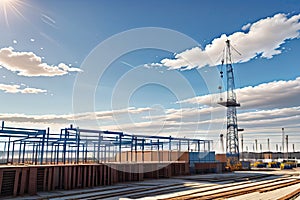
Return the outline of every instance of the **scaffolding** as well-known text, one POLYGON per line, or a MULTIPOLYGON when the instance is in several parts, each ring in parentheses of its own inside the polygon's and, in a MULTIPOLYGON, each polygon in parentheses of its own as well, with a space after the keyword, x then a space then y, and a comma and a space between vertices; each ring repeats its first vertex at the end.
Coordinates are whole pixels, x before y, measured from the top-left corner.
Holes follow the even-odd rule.
POLYGON ((0 141, 3 151, 0 151, 0 164, 22 165, 27 164, 31 165, 60 164, 101 163, 111 163, 116 162, 120 163, 133 162, 147 162, 151 161, 162 162, 166 161, 170 162, 178 160, 183 152, 210 152, 212 141, 206 140, 160 136, 139 135, 129 134, 121 132, 83 129, 79 128, 74 128, 72 125, 68 128, 61 129, 60 133, 50 133, 50 129, 34 129, 10 127, 5 127, 3 121, 0 133, 0 141))

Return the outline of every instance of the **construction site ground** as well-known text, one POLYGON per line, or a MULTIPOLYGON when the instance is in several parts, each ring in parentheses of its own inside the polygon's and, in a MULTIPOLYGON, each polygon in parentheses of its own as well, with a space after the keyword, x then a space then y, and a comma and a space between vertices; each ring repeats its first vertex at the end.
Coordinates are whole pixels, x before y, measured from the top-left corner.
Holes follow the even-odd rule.
MULTIPOLYGON (((124 200, 131 199, 142 199, 151 200, 157 199, 172 200, 178 199, 182 200, 187 199, 221 199, 244 200, 256 200, 261 199, 265 200, 286 199, 295 199, 300 200, 300 168, 296 168, 291 170, 280 170, 266 171, 262 170, 244 171, 220 174, 209 174, 185 176, 176 177, 165 179, 145 180, 140 182, 120 183, 112 186, 96 187, 87 189, 75 190, 58 190, 50 192, 41 192, 34 196, 29 196, 17 197, 16 199, 49 199, 53 200, 82 199, 120 199, 124 200)), ((8 199, 13 199, 15 198, 5 198, 8 199)))

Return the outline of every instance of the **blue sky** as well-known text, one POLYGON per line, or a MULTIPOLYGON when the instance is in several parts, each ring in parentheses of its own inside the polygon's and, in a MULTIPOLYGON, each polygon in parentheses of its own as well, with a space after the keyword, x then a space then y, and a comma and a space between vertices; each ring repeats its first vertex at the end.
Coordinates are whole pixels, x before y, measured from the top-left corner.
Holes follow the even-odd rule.
POLYGON ((238 98, 242 105, 238 118, 240 126, 245 129, 244 135, 246 146, 251 150, 255 138, 266 148, 267 137, 271 139, 271 148, 280 143, 281 127, 285 127, 286 132, 299 150, 300 146, 300 118, 300 77, 299 62, 300 42, 299 38, 300 24, 300 2, 296 0, 280 1, 191 1, 168 0, 162 1, 100 1, 92 0, 88 1, 72 0, 57 1, 19 0, 0 0, 0 76, 1 119, 13 126, 26 126, 43 128, 50 127, 55 131, 72 123, 91 128, 122 131, 132 133, 172 135, 211 139, 215 140, 215 149, 219 149, 218 134, 226 132, 224 127, 225 109, 215 105, 219 96, 217 86, 223 83, 216 70, 222 50, 225 38, 229 38, 234 47, 240 51, 242 55, 233 54, 238 98), (160 35, 157 36, 155 45, 163 48, 143 48, 143 41, 160 31, 167 34, 178 34, 177 40, 160 35), (97 60, 89 61, 105 41, 115 42, 119 36, 120 42, 106 49, 105 53, 96 56, 97 60), (120 55, 107 66, 99 65, 111 54, 128 47, 129 51, 120 55), (129 41, 121 38, 126 34, 135 34, 133 30, 145 30, 149 27, 155 28, 150 35, 133 35, 129 41), (105 66, 105 72, 99 77, 95 77, 95 85, 89 85, 90 77, 83 82, 77 81, 89 74, 93 75, 105 66), (169 39, 176 51, 168 51, 165 45, 169 39), (84 89, 82 96, 74 96, 78 85, 84 89), (85 91, 90 92, 94 99, 85 100, 85 91), (77 109, 73 102, 81 103, 82 108, 77 109), (140 45, 140 49, 130 49, 131 45, 140 45), (95 101, 94 105, 89 105, 90 101, 95 101), (93 65, 86 66, 87 62, 93 65))

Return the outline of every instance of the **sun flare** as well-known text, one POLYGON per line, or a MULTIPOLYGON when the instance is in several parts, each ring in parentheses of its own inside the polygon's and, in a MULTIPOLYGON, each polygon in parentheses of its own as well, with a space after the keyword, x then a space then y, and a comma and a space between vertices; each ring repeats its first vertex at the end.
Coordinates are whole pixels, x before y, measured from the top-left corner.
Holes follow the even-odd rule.
POLYGON ((25 3, 20 0, 0 0, 0 18, 4 19, 7 26, 9 26, 9 17, 12 15, 21 16, 23 19, 24 17, 22 13, 21 14, 20 7, 25 3))
POLYGON ((9 3, 15 1, 13 0, 0 0, 0 4, 4 4, 9 3))

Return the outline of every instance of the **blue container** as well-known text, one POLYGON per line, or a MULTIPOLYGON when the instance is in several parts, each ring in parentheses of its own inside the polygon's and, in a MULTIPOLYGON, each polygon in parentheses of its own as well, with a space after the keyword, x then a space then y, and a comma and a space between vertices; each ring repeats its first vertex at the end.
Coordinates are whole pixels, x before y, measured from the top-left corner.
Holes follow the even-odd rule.
POLYGON ((215 162, 215 152, 189 152, 189 159, 190 163, 201 162, 215 162))

